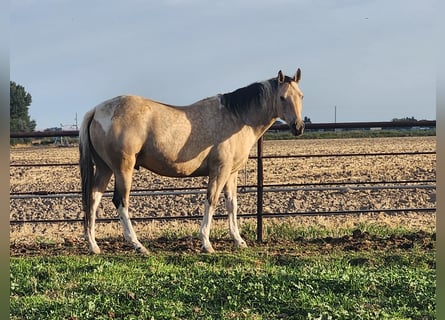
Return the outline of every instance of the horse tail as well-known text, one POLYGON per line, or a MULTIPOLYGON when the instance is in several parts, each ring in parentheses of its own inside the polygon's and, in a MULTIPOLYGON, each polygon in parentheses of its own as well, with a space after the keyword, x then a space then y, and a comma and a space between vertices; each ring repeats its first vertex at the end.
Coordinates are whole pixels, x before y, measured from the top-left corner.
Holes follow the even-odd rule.
POLYGON ((79 160, 81 180, 82 202, 83 209, 85 213, 84 220, 84 227, 86 232, 90 219, 90 211, 92 200, 92 189, 94 178, 94 162, 93 157, 94 151, 93 147, 91 143, 90 134, 89 128, 95 113, 95 108, 86 113, 80 128, 79 135, 79 146, 80 160, 79 160))

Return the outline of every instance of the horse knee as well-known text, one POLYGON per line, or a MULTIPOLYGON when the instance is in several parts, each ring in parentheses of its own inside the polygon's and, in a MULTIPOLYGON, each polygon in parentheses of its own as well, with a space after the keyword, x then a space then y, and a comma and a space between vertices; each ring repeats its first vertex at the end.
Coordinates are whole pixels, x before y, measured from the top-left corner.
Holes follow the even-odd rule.
POLYGON ((208 208, 213 208, 213 209, 217 207, 219 200, 219 194, 211 194, 213 195, 208 194, 206 200, 206 204, 210 207, 208 208))

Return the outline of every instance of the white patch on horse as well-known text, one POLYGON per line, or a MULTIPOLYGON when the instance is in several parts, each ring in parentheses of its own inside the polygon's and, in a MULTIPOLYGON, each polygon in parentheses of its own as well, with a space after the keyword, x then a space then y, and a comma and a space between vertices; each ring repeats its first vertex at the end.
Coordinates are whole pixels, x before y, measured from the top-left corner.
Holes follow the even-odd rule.
POLYGON ((126 208, 121 205, 117 208, 121 223, 121 224, 123 228, 124 238, 128 241, 133 244, 137 252, 142 253, 148 253, 148 250, 140 243, 134 230, 131 222, 129 216, 128 208, 126 208))
POLYGON ((100 125, 106 134, 109 130, 112 124, 112 118, 114 114, 115 110, 117 106, 117 102, 116 104, 117 99, 112 99, 101 104, 96 107, 96 110, 94 118, 100 125))

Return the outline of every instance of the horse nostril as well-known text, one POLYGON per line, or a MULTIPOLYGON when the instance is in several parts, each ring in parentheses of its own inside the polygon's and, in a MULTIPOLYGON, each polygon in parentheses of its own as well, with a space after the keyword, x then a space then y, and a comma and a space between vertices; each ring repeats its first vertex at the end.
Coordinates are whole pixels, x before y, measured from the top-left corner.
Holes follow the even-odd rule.
POLYGON ((302 135, 304 130, 305 126, 304 122, 300 122, 296 121, 296 122, 292 124, 291 129, 292 133, 296 136, 302 135))
POLYGON ((298 120, 294 122, 290 122, 289 126, 291 130, 291 132, 294 136, 298 136, 302 135, 305 127, 305 125, 303 121, 298 121, 298 120))

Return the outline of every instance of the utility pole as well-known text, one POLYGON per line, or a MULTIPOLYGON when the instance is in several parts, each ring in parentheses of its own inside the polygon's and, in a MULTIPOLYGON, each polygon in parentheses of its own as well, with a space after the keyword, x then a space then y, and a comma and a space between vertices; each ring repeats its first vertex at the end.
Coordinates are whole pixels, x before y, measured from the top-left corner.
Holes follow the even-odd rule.
POLYGON ((334 105, 334 123, 336 123, 337 117, 337 107, 338 106, 334 105))

